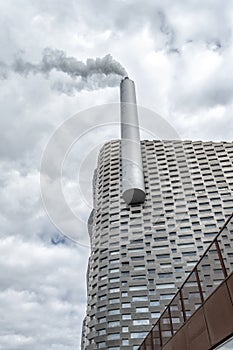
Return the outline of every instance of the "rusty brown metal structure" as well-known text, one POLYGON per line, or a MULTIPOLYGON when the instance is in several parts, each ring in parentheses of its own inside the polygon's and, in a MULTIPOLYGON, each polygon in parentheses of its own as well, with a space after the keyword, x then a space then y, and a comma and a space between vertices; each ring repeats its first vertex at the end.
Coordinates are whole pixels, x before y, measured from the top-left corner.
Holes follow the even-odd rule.
POLYGON ((180 288, 140 346, 138 350, 206 350, 215 349, 215 347, 233 335, 233 237, 227 227, 233 226, 233 212, 229 217, 203 255, 180 288))

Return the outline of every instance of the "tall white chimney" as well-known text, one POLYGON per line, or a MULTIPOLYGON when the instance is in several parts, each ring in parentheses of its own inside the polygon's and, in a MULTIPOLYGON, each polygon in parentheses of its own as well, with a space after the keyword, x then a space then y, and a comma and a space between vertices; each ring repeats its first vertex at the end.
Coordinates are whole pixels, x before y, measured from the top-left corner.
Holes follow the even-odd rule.
POLYGON ((127 204, 143 203, 146 195, 145 190, 143 170, 142 162, 139 127, 135 88, 134 82, 127 77, 125 77, 121 82, 120 86, 121 104, 121 148, 122 170, 122 192, 123 198, 127 204))

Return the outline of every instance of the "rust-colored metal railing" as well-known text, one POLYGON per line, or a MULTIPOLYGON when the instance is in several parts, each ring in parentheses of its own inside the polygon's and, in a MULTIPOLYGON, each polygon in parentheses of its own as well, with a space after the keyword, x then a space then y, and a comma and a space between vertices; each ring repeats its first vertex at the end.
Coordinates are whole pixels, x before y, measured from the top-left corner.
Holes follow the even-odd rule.
POLYGON ((162 314, 141 344, 138 350, 161 350, 168 341, 204 302, 212 294, 219 284, 223 282, 229 275, 233 269, 233 233, 227 228, 233 217, 233 213, 232 213, 202 256, 169 304, 165 309, 162 314))

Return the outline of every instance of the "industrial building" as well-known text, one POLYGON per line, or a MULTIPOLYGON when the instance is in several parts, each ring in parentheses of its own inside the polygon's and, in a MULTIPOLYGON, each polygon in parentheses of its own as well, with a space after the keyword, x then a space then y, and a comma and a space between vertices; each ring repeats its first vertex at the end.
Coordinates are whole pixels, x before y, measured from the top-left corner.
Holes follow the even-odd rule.
MULTIPOLYGON (((87 274, 87 293, 88 299, 86 316, 83 324, 82 349, 88 350, 101 349, 115 350, 126 349, 135 350, 139 348, 147 350, 157 349, 162 349, 165 343, 174 333, 175 328, 164 329, 164 342, 159 325, 155 336, 150 332, 150 339, 143 342, 154 325, 203 254, 233 211, 233 142, 214 142, 167 140, 140 140, 134 83, 126 77, 121 84, 121 140, 114 140, 104 144, 99 154, 97 167, 93 179, 93 209, 89 219, 88 227, 91 244, 91 251, 87 274)), ((197 309, 200 305, 195 298, 196 289, 193 283, 191 292, 184 301, 186 320, 191 316, 191 310, 197 309)), ((218 265, 212 275, 207 273, 210 265, 205 264, 206 286, 217 286, 221 281, 218 265)), ((224 227, 224 234, 229 240, 233 231, 233 220, 224 227)), ((232 241, 224 244, 224 253, 233 258, 232 241)), ((164 322, 169 324, 175 317, 165 317, 164 322)), ((176 323, 185 323, 176 317, 176 323)), ((229 262, 228 271, 233 267, 229 262)))

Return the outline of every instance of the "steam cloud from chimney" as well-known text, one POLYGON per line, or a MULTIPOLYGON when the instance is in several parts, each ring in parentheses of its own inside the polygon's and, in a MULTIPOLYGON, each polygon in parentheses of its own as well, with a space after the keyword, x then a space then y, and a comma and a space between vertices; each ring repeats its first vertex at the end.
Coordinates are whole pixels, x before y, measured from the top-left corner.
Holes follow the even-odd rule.
POLYGON ((88 58, 85 63, 76 59, 75 57, 67 57, 64 51, 56 49, 47 48, 43 50, 42 58, 40 62, 35 64, 24 60, 22 57, 17 57, 12 64, 7 64, 1 61, 0 62, 0 79, 7 79, 10 73, 15 73, 26 77, 30 74, 44 74, 47 78, 53 70, 54 71, 65 73, 70 79, 60 78, 53 84, 52 88, 72 96, 76 91, 87 90, 96 90, 101 88, 118 86, 121 78, 127 75, 127 73, 120 63, 113 59, 113 57, 109 54, 101 58, 91 59, 93 58, 88 58))

